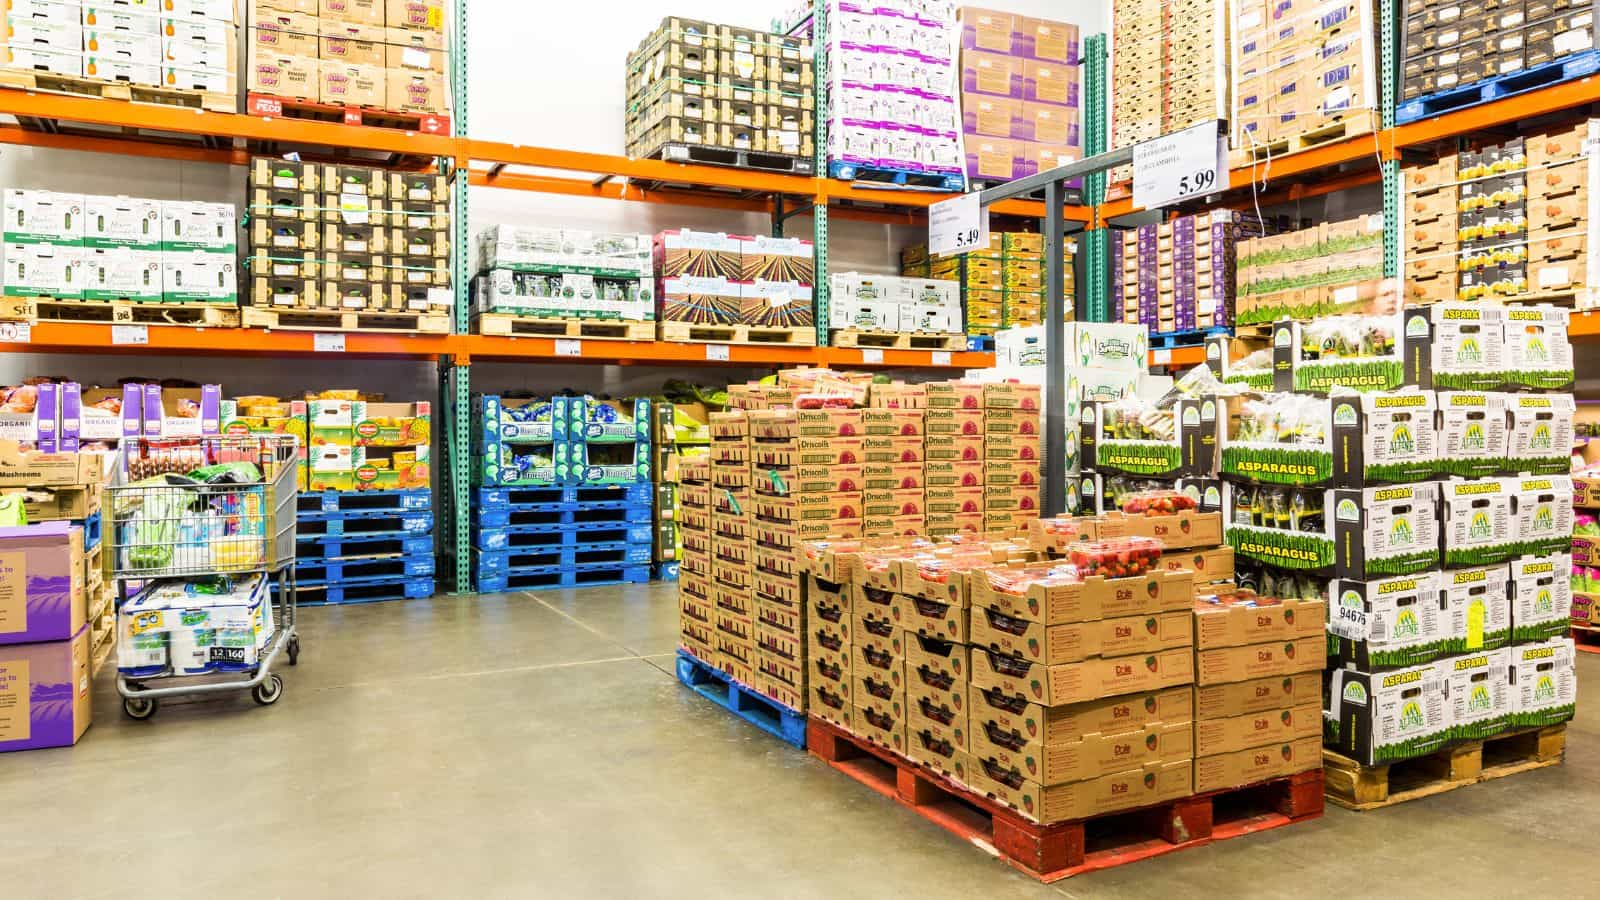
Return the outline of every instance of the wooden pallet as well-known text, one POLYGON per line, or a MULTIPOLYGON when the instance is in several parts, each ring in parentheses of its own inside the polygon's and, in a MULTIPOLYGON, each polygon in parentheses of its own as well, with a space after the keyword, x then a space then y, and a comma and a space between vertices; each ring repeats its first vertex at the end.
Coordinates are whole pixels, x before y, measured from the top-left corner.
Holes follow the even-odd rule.
POLYGON ((1380 808, 1442 793, 1476 783, 1562 763, 1566 729, 1566 723, 1542 728, 1522 728, 1489 738, 1458 743, 1417 758, 1372 766, 1367 766, 1330 750, 1324 750, 1327 799, 1342 808, 1362 811, 1380 808))
POLYGON ((613 340, 652 341, 656 339, 656 322, 529 317, 510 314, 485 314, 475 316, 473 333, 491 336, 513 336, 613 340))
POLYGON ((241 324, 238 306, 229 304, 194 302, 156 302, 81 300, 45 298, 5 298, 0 304, 0 319, 20 319, 38 322, 68 322, 236 328, 241 324))
POLYGON ((739 324, 731 325, 703 325, 681 322, 660 322, 660 335, 662 340, 673 342, 743 344, 807 346, 816 346, 816 331, 814 326, 764 326, 739 324))
POLYGON ((1234 149, 1230 155, 1230 166, 1241 167, 1366 134, 1375 131, 1377 113, 1372 110, 1355 110, 1339 116, 1315 128, 1269 141, 1251 144, 1248 139, 1244 139, 1245 146, 1234 149))
POLYGON ((453 329, 450 316, 400 311, 363 311, 276 309, 247 306, 241 309, 244 327, 283 330, 447 334, 453 329))
POLYGON ((1322 771, 1314 770, 1241 788, 1192 796, 1146 808, 1071 822, 1042 825, 919 764, 813 716, 807 720, 807 748, 834 769, 901 804, 971 844, 991 852, 1014 867, 1046 883, 1210 843, 1319 817, 1324 812, 1322 771))
POLYGON ((809 176, 814 172, 814 157, 769 152, 678 143, 667 143, 647 152, 631 154, 639 158, 702 165, 710 165, 786 174, 809 176))
POLYGON ((960 334, 922 333, 899 333, 868 331, 853 329, 839 329, 831 332, 830 346, 842 348, 922 350, 959 352, 967 349, 967 336, 960 334))
POLYGON ((251 93, 247 95, 246 112, 251 115, 265 117, 277 117, 400 130, 432 135, 450 135, 450 116, 425 113, 387 110, 375 108, 320 103, 309 98, 278 97, 251 93))
POLYGON ((0 69, 0 86, 46 93, 91 97, 159 105, 199 109, 208 111, 234 113, 238 111, 237 99, 233 94, 152 86, 18 69, 0 69))

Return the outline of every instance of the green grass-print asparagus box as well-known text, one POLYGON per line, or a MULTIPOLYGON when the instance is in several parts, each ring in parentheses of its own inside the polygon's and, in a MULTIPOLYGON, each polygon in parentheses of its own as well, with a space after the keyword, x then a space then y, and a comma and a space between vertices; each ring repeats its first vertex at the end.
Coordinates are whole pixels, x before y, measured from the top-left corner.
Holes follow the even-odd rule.
POLYGON ((1506 407, 1510 395, 1494 392, 1439 391, 1437 395, 1439 438, 1438 471, 1442 474, 1464 478, 1476 478, 1510 473, 1508 458, 1510 451, 1509 416, 1506 407))
POLYGON ((1439 563, 1438 488, 1434 482, 1410 485, 1332 490, 1278 488, 1229 484, 1225 500, 1226 541, 1240 556, 1283 568, 1363 580, 1421 572, 1439 563))
POLYGON ((1422 664, 1431 661, 1450 650, 1450 620, 1442 604, 1438 572, 1424 572, 1413 575, 1373 581, 1336 579, 1329 584, 1328 624, 1330 666, 1349 665, 1367 671, 1422 664))
POLYGON ((1159 408, 1149 402, 1131 398, 1108 403, 1084 401, 1080 413, 1080 441, 1083 459, 1095 459, 1095 469, 1105 472, 1169 478, 1187 475, 1208 476, 1216 472, 1218 399, 1209 397, 1181 399, 1170 408, 1159 408))
POLYGON ((1378 394, 1344 395, 1326 398, 1281 393, 1261 398, 1236 398, 1228 402, 1221 472, 1263 483, 1315 486, 1359 487, 1369 484, 1414 481, 1431 476, 1436 466, 1437 440, 1433 393, 1411 390, 1378 394))
POLYGON ((1506 382, 1507 357, 1505 344, 1504 309, 1496 306, 1449 302, 1405 310, 1407 351, 1418 351, 1408 357, 1407 382, 1444 390, 1496 390, 1506 382), (1427 344, 1420 348, 1408 341, 1414 335, 1427 337, 1427 344))
POLYGON ((1509 388, 1562 389, 1572 386, 1575 379, 1573 354, 1568 331, 1569 311, 1559 307, 1540 305, 1506 307, 1504 329, 1506 384, 1509 388))
POLYGON ((1573 597, 1571 579, 1572 557, 1570 553, 1560 553, 1537 557, 1524 556, 1509 563, 1509 582, 1508 593, 1511 612, 1513 642, 1540 641, 1566 634, 1570 622, 1573 597))
POLYGON ((1330 671, 1325 712, 1325 741, 1329 747, 1365 765, 1408 759, 1430 753, 1446 745, 1450 739, 1451 714, 1438 664, 1431 663, 1397 670, 1375 673, 1346 668, 1330 671))
POLYGON ((1442 603, 1449 621, 1449 639, 1447 653, 1469 653, 1501 647, 1509 643, 1511 631, 1511 614, 1508 593, 1509 568, 1504 565, 1445 570, 1439 575, 1442 603))
POLYGON ((1514 510, 1509 479, 1491 477, 1471 480, 1453 478, 1441 484, 1443 499, 1443 557, 1446 566, 1474 566, 1503 562, 1518 554, 1518 541, 1514 531, 1514 510))
POLYGON ((1494 735, 1508 728, 1514 703, 1509 673, 1512 650, 1498 649, 1447 657, 1437 662, 1450 710, 1451 740, 1476 740, 1494 735))
POLYGON ((1405 360, 1409 347, 1402 349, 1400 330, 1402 318, 1391 315, 1375 316, 1333 316, 1306 323, 1283 321, 1274 324, 1272 340, 1274 387, 1280 392, 1327 393, 1339 386, 1361 391, 1391 391, 1405 383, 1405 360))
POLYGON ((1516 519, 1514 527, 1519 546, 1517 554, 1546 555, 1569 550, 1574 529, 1573 488, 1571 475, 1544 475, 1540 476, 1519 476, 1507 479, 1512 485, 1516 519))
POLYGON ((1571 449, 1574 443, 1575 400, 1571 394, 1513 394, 1506 397, 1510 425, 1508 435, 1508 464, 1511 471, 1535 474, 1559 474, 1571 471, 1571 449))
POLYGON ((1574 664, 1574 644, 1570 638, 1559 638, 1539 643, 1518 645, 1508 649, 1511 658, 1511 680, 1514 696, 1511 723, 1514 727, 1534 727, 1555 724, 1570 719, 1575 711, 1577 685, 1574 664))

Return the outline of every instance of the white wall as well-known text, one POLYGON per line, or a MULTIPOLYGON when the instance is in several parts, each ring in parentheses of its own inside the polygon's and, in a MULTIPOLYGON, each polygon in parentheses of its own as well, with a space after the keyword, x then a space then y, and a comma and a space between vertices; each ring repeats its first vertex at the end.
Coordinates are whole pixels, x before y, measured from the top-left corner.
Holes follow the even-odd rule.
MULTIPOLYGON (((479 138, 602 153, 622 154, 625 57, 667 14, 680 15, 747 27, 766 27, 787 0, 701 0, 562 3, 521 0, 471 0, 468 8, 469 134, 479 138)), ((24 354, 4 351, 0 356, 0 385, 39 374, 63 375, 89 384, 134 375, 222 382, 226 390, 286 394, 313 387, 350 386, 383 391, 398 399, 431 396, 435 375, 432 365, 405 362, 271 361, 24 354)), ((244 170, 225 166, 0 145, 0 186, 178 199, 244 202, 244 170)), ((556 224, 645 232, 684 227, 740 233, 767 233, 771 219, 761 214, 554 196, 474 187, 469 201, 473 231, 493 223, 556 224)), ((616 392, 650 389, 669 376, 694 377, 694 373, 669 370, 475 365, 475 387, 547 390, 561 387, 616 392)), ((834 270, 896 272, 899 249, 922 238, 917 228, 835 220, 830 233, 834 270)), ((1081 24, 1083 35, 1103 32, 1109 22, 1109 0, 985 0, 982 5, 1081 24)), ((788 234, 809 238, 812 219, 798 216, 788 222, 788 234)))

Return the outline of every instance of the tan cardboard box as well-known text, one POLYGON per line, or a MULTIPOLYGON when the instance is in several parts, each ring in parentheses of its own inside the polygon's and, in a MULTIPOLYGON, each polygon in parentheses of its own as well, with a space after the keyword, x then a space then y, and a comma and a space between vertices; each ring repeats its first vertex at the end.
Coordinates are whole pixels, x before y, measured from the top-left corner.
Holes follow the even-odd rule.
POLYGON ((920 514, 915 516, 871 517, 863 517, 862 524, 864 532, 872 534, 881 534, 910 537, 921 536, 925 533, 925 520, 920 514))
POLYGON ((1326 602, 1322 600, 1306 600, 1288 599, 1250 604, 1239 602, 1228 603, 1226 596, 1217 603, 1197 601, 1194 611, 1196 646, 1199 650, 1265 643, 1282 643, 1324 635, 1326 627, 1326 602))
POLYGON ((449 112, 449 100, 444 77, 439 74, 430 74, 408 69, 396 69, 390 68, 386 76, 387 96, 386 107, 392 110, 444 115, 449 112))
POLYGON ((924 496, 920 489, 913 490, 866 491, 861 494, 861 510, 864 518, 919 516, 923 514, 924 496))
POLYGON ((853 734, 901 754, 906 751, 906 712, 903 705, 884 702, 872 699, 865 701, 859 696, 855 698, 853 734))
POLYGON ((906 752, 911 759, 957 781, 957 773, 964 773, 970 766, 967 754, 959 749, 949 735, 933 731, 928 720, 920 717, 913 711, 908 717, 906 729, 908 748, 906 752))
POLYGON ((920 437, 878 436, 868 436, 862 439, 863 451, 863 462, 871 464, 896 463, 913 463, 922 461, 924 457, 924 439, 920 437))
POLYGON ((1187 570, 1194 573, 1198 591, 1201 585, 1216 582, 1233 582, 1235 570, 1235 558, 1233 548, 1224 546, 1209 549, 1177 551, 1163 554, 1160 561, 1163 570, 1169 572, 1187 570))
POLYGON ((851 694, 858 706, 866 702, 879 702, 891 705, 893 709, 903 711, 906 707, 907 698, 906 685, 902 671, 898 668, 888 672, 857 666, 853 667, 851 694))
POLYGON ((1322 742, 1320 736, 1196 759, 1194 791, 1198 793, 1241 786, 1317 768, 1322 765, 1322 742))
POLYGON ((43 453, 31 450, 23 451, 16 441, 0 440, 0 487, 43 487, 98 484, 104 480, 100 454, 87 452, 43 453))
POLYGON ((1309 701, 1321 702, 1321 675, 1314 671, 1287 676, 1274 676, 1239 682, 1200 686, 1194 688, 1194 707, 1197 720, 1227 718, 1254 714, 1303 704, 1309 701))
POLYGON ((286 11, 270 10, 258 10, 249 35, 249 47, 252 55, 258 52, 264 56, 277 57, 295 56, 316 59, 318 55, 319 20, 316 15, 286 11))
POLYGON ((332 36, 324 35, 319 39, 320 57, 326 63, 330 64, 371 66, 380 69, 386 69, 384 46, 380 41, 361 40, 345 36, 332 36))
POLYGON ((983 409, 984 385, 967 382, 935 382, 925 385, 927 405, 929 409, 945 408, 983 409))
POLYGON ((948 515, 966 515, 981 514, 985 508, 985 495, 982 487, 929 487, 924 490, 924 499, 927 512, 948 515))
POLYGON ((931 461, 950 461, 981 462, 984 458, 984 438, 950 434, 931 434, 924 437, 926 460, 931 461))
POLYGON ((975 761, 993 762, 1012 775, 1047 786, 1101 777, 1152 763, 1187 760, 1193 757, 1193 732, 1191 722, 1152 723, 1142 728, 1120 733, 1087 735, 1077 741, 1033 747, 1022 745, 1009 746, 993 741, 986 729, 976 729, 971 736, 972 746, 969 753, 975 761))
POLYGON ((1155 692, 1128 695, 1064 706, 1046 706, 1009 697, 994 689, 973 689, 970 693, 969 723, 973 731, 984 730, 991 740, 1012 747, 1027 746, 1039 748, 1049 745, 1076 742, 1088 735, 1118 733, 1141 729, 1152 724, 1190 721, 1193 708, 1193 688, 1178 687, 1155 692))
POLYGON ((992 487, 1024 487, 1036 494, 1040 485, 1041 465, 1037 459, 999 459, 990 456, 985 462, 985 485, 992 487))
POLYGON ((984 532, 984 517, 981 513, 949 514, 930 512, 925 518, 925 526, 928 536, 942 536, 960 534, 980 534, 984 532))
POLYGON ((886 680, 898 679, 900 684, 904 684, 903 656, 894 650, 897 641, 884 639, 862 629, 863 620, 857 618, 853 624, 854 628, 850 659, 851 670, 854 678, 858 679, 865 674, 875 674, 886 680))
MULTIPOLYGON (((925 490, 930 490, 935 487, 982 487, 984 483, 984 461, 980 459, 930 458, 924 462, 924 482, 925 490)), ((929 439, 936 437, 930 434, 929 439)))
POLYGON ((1319 671, 1326 667, 1326 637, 1320 635, 1289 641, 1200 650, 1196 655, 1197 667, 1197 683, 1202 686, 1319 671))
POLYGON ((279 97, 317 102, 320 95, 320 63, 315 57, 284 55, 271 55, 252 48, 249 64, 249 91, 279 97))
POLYGON ((993 576, 978 575, 968 580, 971 606, 989 609, 1010 616, 1050 625, 1191 609, 1195 589, 1193 572, 1180 571, 1169 573, 1152 573, 1134 578, 1114 579, 1092 576, 1081 581, 1049 585, 1034 583, 1022 594, 1004 592, 994 587, 993 576))
POLYGON ((386 70, 380 67, 357 65, 335 64, 324 61, 319 68, 320 102, 334 105, 364 107, 382 107, 386 101, 386 70))
POLYGON ((923 412, 917 409, 894 409, 873 408, 860 411, 862 426, 866 436, 899 436, 904 437, 919 436, 924 433, 923 412))
POLYGON ((1008 774, 1001 767, 973 760, 964 782, 974 789, 1008 805, 1036 821, 1050 823, 1090 817, 1126 809, 1135 809, 1186 796, 1193 791, 1193 766, 1190 760, 1152 764, 1146 767, 1091 780, 1047 787, 1008 774))
POLYGON ((840 726, 848 731, 852 731, 856 714, 847 689, 841 693, 836 684, 828 682, 820 682, 814 679, 809 684, 806 708, 808 714, 840 726))
POLYGON ((980 409, 941 408, 925 410, 924 428, 926 434, 938 434, 961 435, 972 437, 981 437, 984 433, 984 411, 980 409))
POLYGON ((1147 615, 1050 626, 1002 615, 991 610, 975 610, 971 622, 971 643, 975 646, 1051 666, 1079 662, 1087 659, 1152 653, 1193 645, 1193 634, 1190 615, 1180 610, 1147 615))
POLYGON ((448 54, 441 49, 431 49, 419 46, 407 46, 388 44, 384 46, 385 56, 384 63, 388 68, 411 72, 420 72, 441 76, 447 75, 446 68, 449 64, 448 54))
POLYGON ((895 624, 911 634, 964 644, 968 642, 969 631, 968 610, 962 606, 941 603, 896 592, 891 614, 895 624))
POLYGON ((1006 695, 1049 706, 1078 703, 1131 693, 1151 691, 1191 683, 1194 677, 1192 648, 1182 648, 1132 656, 1093 659, 1068 664, 1049 666, 987 651, 973 653, 971 686, 980 689, 995 689, 1006 695))
POLYGON ((985 458, 1039 459, 1042 447, 1042 435, 1034 434, 985 432, 984 454, 985 458))
POLYGON ((862 467, 863 480, 860 489, 864 491, 921 491, 924 486, 924 469, 922 463, 895 463, 872 463, 862 467))
POLYGON ((1321 734, 1321 705, 1313 698, 1302 698, 1296 706, 1225 718, 1199 720, 1195 722, 1195 756, 1202 757, 1240 751, 1251 748, 1284 743, 1306 738, 1319 738, 1321 734))

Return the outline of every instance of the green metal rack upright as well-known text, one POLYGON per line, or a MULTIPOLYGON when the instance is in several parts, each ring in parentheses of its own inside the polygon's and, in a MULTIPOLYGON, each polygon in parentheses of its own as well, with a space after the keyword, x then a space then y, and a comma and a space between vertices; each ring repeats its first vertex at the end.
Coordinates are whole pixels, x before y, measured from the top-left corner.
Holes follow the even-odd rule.
MULTIPOLYGON (((449 557, 453 562, 454 592, 463 593, 472 590, 470 566, 470 512, 471 488, 475 465, 471 447, 470 359, 444 358, 440 364, 442 403, 446 426, 442 431, 447 444, 444 455, 448 481, 445 486, 444 527, 435 530, 451 542, 449 557)), ((469 332, 471 276, 469 213, 469 173, 465 160, 454 159, 447 161, 453 176, 452 209, 454 228, 452 247, 454 332, 461 335, 469 332)), ((467 0, 455 0, 452 68, 452 127, 455 138, 466 138, 468 114, 467 65, 467 0)))

